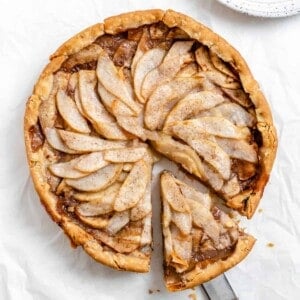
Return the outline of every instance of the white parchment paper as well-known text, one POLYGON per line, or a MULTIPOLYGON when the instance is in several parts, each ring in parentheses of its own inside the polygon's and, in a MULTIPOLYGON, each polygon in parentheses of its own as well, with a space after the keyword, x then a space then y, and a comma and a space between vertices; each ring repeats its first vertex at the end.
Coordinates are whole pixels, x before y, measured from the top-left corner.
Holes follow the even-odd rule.
MULTIPOLYGON (((67 238, 56 224, 52 222, 40 204, 29 176, 23 140, 23 118, 25 103, 40 72, 47 62, 47 58, 64 41, 86 27, 102 20, 106 17, 126 11, 153 8, 170 8, 187 14, 202 22, 224 37, 242 53, 270 103, 279 135, 279 149, 273 172, 258 211, 251 221, 242 220, 248 231, 257 237, 257 243, 247 259, 226 274, 240 299, 299 299, 300 289, 300 113, 300 15, 289 18, 272 20, 249 17, 230 10, 214 1, 202 0, 164 0, 116 0, 112 1, 92 0, 45 1, 37 0, 0 0, 0 189, 0 299, 73 299, 188 299, 188 294, 197 293, 197 299, 205 299, 199 288, 174 294, 166 292, 162 280, 161 238, 159 228, 159 194, 156 187, 153 191, 154 215, 154 250, 151 273, 147 274, 136 274, 116 271, 96 263, 79 248, 72 249, 67 238), (267 243, 273 243, 275 247, 267 247, 267 243), (153 290, 152 294, 147 293, 149 289, 153 290)), ((163 162, 160 168, 169 166, 163 162)))

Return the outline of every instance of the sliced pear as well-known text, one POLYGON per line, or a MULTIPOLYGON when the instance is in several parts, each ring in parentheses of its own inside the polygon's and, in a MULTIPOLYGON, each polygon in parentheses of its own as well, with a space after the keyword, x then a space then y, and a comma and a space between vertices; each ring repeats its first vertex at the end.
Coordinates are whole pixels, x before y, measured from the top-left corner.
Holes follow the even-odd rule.
POLYGON ((117 182, 123 183, 127 177, 128 175, 128 173, 123 171, 122 171, 117 179, 117 182))
POLYGON ((151 220, 152 216, 150 212, 144 219, 143 222, 143 230, 142 230, 140 242, 141 246, 148 245, 150 245, 152 242, 152 231, 151 220))
POLYGON ((128 172, 132 169, 133 165, 134 164, 128 163, 124 163, 123 167, 123 171, 128 172))
POLYGON ((126 146, 126 141, 111 141, 92 136, 81 134, 63 130, 58 130, 59 134, 62 139, 66 144, 68 147, 76 151, 83 152, 89 152, 105 150, 110 149, 116 149, 121 148, 126 146))
POLYGON ((238 194, 241 190, 240 184, 238 179, 237 176, 233 176, 229 181, 224 184, 221 191, 228 197, 233 197, 233 196, 238 194))
POLYGON ((87 117, 84 112, 83 109, 81 102, 79 89, 78 84, 77 84, 74 91, 74 101, 78 110, 83 117, 84 115, 87 119, 87 117))
POLYGON ((195 140, 190 140, 188 143, 191 147, 211 165, 219 172, 223 179, 228 180, 231 172, 231 163, 229 155, 220 147, 214 142, 210 141, 206 139, 199 139, 195 140))
POLYGON ((156 150, 164 155, 170 159, 180 164, 190 173, 195 175, 204 181, 208 180, 204 170, 202 162, 196 152, 190 147, 172 139, 172 137, 163 134, 159 134, 159 139, 152 141, 152 144, 156 150))
POLYGON ((205 78, 198 72, 198 67, 196 63, 194 61, 190 63, 189 63, 180 70, 179 71, 176 75, 177 78, 186 78, 193 77, 197 76, 201 78, 205 78))
POLYGON ((76 213, 79 215, 87 217, 92 217, 109 213, 113 211, 113 208, 114 198, 110 197, 106 198, 102 198, 96 202, 90 202, 79 204, 76 208, 76 213))
POLYGON ((207 116, 224 117, 233 123, 238 126, 245 126, 252 127, 255 123, 255 118, 242 107, 239 105, 235 103, 224 103, 220 105, 210 109, 209 110, 202 113, 198 116, 196 117, 207 116))
POLYGON ((58 110, 60 114, 67 124, 74 130, 81 133, 90 133, 90 129, 84 117, 80 114, 74 101, 68 96, 64 90, 60 90, 57 92, 56 101, 58 110))
POLYGON ((107 232, 111 235, 113 235, 120 231, 121 229, 129 223, 130 219, 130 215, 128 210, 123 211, 114 213, 113 217, 110 219, 106 228, 107 232))
POLYGON ((135 206, 138 202, 144 195, 147 185, 147 184, 150 179, 150 165, 143 160, 139 160, 141 161, 136 162, 133 167, 123 184, 118 194, 115 199, 114 209, 117 211, 123 211, 131 208, 135 206))
POLYGON ((146 75, 152 70, 157 67, 161 64, 162 60, 166 53, 166 51, 160 48, 155 48, 146 52, 139 60, 136 65, 136 67, 134 71, 134 90, 136 95, 138 99, 141 103, 145 103, 146 101, 147 100, 142 97, 141 92, 142 84, 144 80, 146 75))
POLYGON ((213 240, 215 245, 218 245, 219 243, 220 230, 221 228, 216 221, 213 216, 210 210, 199 202, 193 200, 187 199, 186 199, 191 211, 193 223, 197 226, 203 229, 206 234, 213 240))
POLYGON ((134 147, 132 148, 116 149, 104 151, 104 158, 106 161, 118 163, 132 162, 136 162, 142 158, 146 155, 147 149, 144 147, 134 147))
POLYGON ((232 72, 228 66, 218 55, 211 51, 209 51, 210 58, 213 65, 216 69, 225 74, 235 79, 238 79, 236 75, 232 72))
POLYGON ((118 177, 122 170, 122 164, 111 164, 85 177, 78 179, 67 179, 66 182, 68 185, 78 190, 92 192, 101 190, 105 188, 114 182, 118 177))
POLYGON ((78 73, 76 72, 77 73, 72 73, 70 76, 67 86, 67 90, 72 93, 74 93, 77 85, 78 83, 78 73))
POLYGON ((173 131, 179 131, 188 130, 190 133, 190 138, 195 139, 200 136, 200 137, 204 134, 214 135, 222 137, 237 139, 244 139, 250 136, 250 130, 246 127, 238 127, 229 121, 223 118, 219 117, 204 117, 196 119, 182 121, 175 123, 172 128, 173 131))
POLYGON ((121 116, 117 116, 117 121, 118 123, 123 129, 137 137, 138 137, 144 141, 147 139, 146 131, 142 126, 139 117, 135 117, 127 116, 119 115, 121 116))
POLYGON ((82 107, 85 114, 93 125, 98 133, 106 138, 116 140, 126 140, 127 138, 125 133, 118 125, 113 117, 107 112, 105 108, 100 101, 95 91, 95 87, 97 83, 96 73, 94 71, 80 70, 79 73, 79 87, 82 107))
POLYGON ((182 234, 186 235, 190 234, 192 227, 192 220, 190 212, 181 212, 173 211, 172 214, 172 220, 177 227, 178 227, 182 234))
POLYGON ((212 70, 214 71, 209 71, 205 72, 205 76, 212 82, 218 86, 229 89, 235 90, 241 88, 241 86, 239 82, 235 81, 233 81, 233 78, 229 77, 228 78, 225 74, 221 73, 217 70, 212 70))
POLYGON ((178 185, 183 196, 192 200, 199 202, 203 205, 209 209, 211 208, 211 203, 212 201, 209 193, 204 193, 199 191, 189 185, 185 184, 184 182, 177 180, 176 179, 176 184, 178 185))
POLYGON ((150 38, 148 28, 144 27, 146 28, 143 28, 143 31, 140 39, 134 56, 131 64, 131 68, 132 76, 134 75, 137 63, 138 63, 141 58, 147 50, 147 44, 150 38))
POLYGON ((113 249, 118 253, 131 253, 135 250, 140 246, 140 240, 139 242, 122 239, 121 240, 118 236, 116 237, 109 236, 108 233, 106 233, 102 231, 97 231, 97 233, 95 233, 96 238, 113 249))
POLYGON ((113 184, 104 189, 97 192, 91 193, 93 192, 77 192, 73 194, 74 198, 79 201, 90 202, 98 203, 103 207, 108 203, 109 207, 113 206, 114 200, 121 186, 122 185, 118 182, 114 182, 113 184))
POLYGON ((161 64, 147 74, 143 82, 141 92, 144 99, 148 99, 154 90, 158 85, 162 84, 175 77, 176 74, 187 61, 190 60, 190 56, 187 55, 193 44, 193 41, 176 41, 172 46, 164 58, 161 64))
POLYGON ((225 100, 222 96, 212 92, 208 91, 197 92, 191 93, 177 103, 175 107, 171 111, 168 116, 165 122, 164 129, 166 132, 167 129, 172 123, 190 118, 198 114, 200 111, 209 109, 217 105, 225 100))
POLYGON ((97 71, 96 69, 98 79, 101 83, 108 91, 114 95, 132 109, 133 112, 137 114, 141 111, 141 107, 134 100, 129 93, 126 87, 124 80, 121 76, 106 52, 102 49, 99 55, 97 67, 97 71))
POLYGON ((54 127, 57 117, 56 96, 57 91, 59 88, 63 89, 67 89, 68 82, 70 75, 60 71, 53 76, 53 82, 52 89, 48 98, 46 99, 42 99, 41 103, 39 107, 39 120, 42 128, 45 134, 45 128, 50 128, 54 127))
POLYGON ((197 87, 201 86, 201 79, 196 77, 192 77, 190 78, 176 78, 169 82, 158 86, 158 88, 153 92, 148 101, 146 105, 145 112, 145 124, 150 130, 154 130, 161 129, 166 117, 170 111, 179 100, 192 90, 197 87))
POLYGON ((168 228, 171 222, 172 218, 171 209, 169 204, 167 200, 163 198, 162 197, 163 201, 162 206, 163 207, 162 224, 164 228, 168 228))
POLYGON ((79 219, 85 224, 93 228, 98 229, 104 229, 108 224, 108 220, 107 218, 99 217, 86 217, 79 215, 78 214, 79 219))
POLYGON ((56 176, 64 178, 74 178, 72 179, 81 178, 87 176, 88 174, 75 169, 74 167, 77 163, 79 161, 80 157, 67 162, 57 163, 53 164, 49 166, 50 171, 56 176))
POLYGON ((208 50, 205 46, 200 46, 195 52, 195 57, 198 64, 204 72, 210 71, 215 69, 213 65, 209 55, 208 50))
POLYGON ((82 155, 74 166, 75 169, 82 172, 89 173, 94 172, 108 165, 110 163, 104 159, 104 157, 103 152, 94 152, 84 155, 82 155))
POLYGON ((184 213, 189 211, 188 207, 185 202, 185 199, 182 194, 177 184, 176 184, 174 176, 171 173, 167 172, 163 172, 160 178, 161 189, 162 197, 168 202, 172 209, 178 212, 184 213))
POLYGON ((45 128, 44 131, 48 142, 53 148, 62 152, 68 153, 71 154, 77 153, 81 153, 80 151, 76 151, 67 147, 65 143, 63 141, 55 128, 45 128))
POLYGON ((256 163, 258 159, 258 157, 256 149, 254 145, 247 142, 243 140, 228 139, 224 138, 220 138, 216 137, 216 141, 220 146, 230 157, 243 160, 254 163, 256 163))
POLYGON ((219 173, 215 170, 208 164, 205 162, 203 162, 203 168, 207 177, 207 180, 210 185, 214 190, 219 191, 220 191, 224 183, 224 181, 219 173))
POLYGON ((151 212, 151 182, 149 181, 146 188, 144 196, 140 199, 138 203, 131 209, 130 219, 133 221, 137 221, 142 219, 151 212))
POLYGON ((235 102, 239 104, 244 107, 248 108, 252 106, 253 104, 250 99, 249 95, 245 93, 245 92, 242 88, 238 89, 231 89, 223 87, 222 86, 222 91, 231 99, 235 102))

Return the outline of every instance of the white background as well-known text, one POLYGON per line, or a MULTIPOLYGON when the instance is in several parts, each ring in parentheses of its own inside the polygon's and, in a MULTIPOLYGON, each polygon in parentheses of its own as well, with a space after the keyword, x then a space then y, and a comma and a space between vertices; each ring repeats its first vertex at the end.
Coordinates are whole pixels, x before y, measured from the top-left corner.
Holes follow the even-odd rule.
MULTIPOLYGON (((188 0, 165 1, 159 0, 137 1, 113 0, 106 1, 96 0, 49 1, 28 0, 24 1, 10 0, 0 0, 0 299, 75 299, 187 299, 192 290, 175 294, 167 294, 162 283, 160 251, 161 241, 157 233, 159 218, 155 217, 155 250, 151 273, 142 275, 115 271, 96 263, 79 248, 74 250, 69 246, 69 242, 58 226, 52 222, 40 204, 29 176, 25 155, 22 127, 25 103, 40 72, 47 62, 47 58, 64 41, 82 29, 102 20, 106 17, 126 11, 151 8, 170 8, 187 14, 202 22, 224 37, 243 54, 271 105, 279 136, 279 149, 272 175, 260 205, 262 212, 257 212, 253 219, 244 223, 248 231, 257 237, 257 243, 247 259, 226 274, 240 299, 299 299, 300 291, 300 115, 300 15, 284 19, 260 19, 233 12, 215 1, 188 0), (160 289, 160 291, 149 296, 148 289, 160 289), (275 244, 273 248, 265 246, 270 242, 275 244)), ((154 192, 153 202, 158 203, 158 191, 154 192)), ((204 299, 197 288, 198 299, 204 299)))

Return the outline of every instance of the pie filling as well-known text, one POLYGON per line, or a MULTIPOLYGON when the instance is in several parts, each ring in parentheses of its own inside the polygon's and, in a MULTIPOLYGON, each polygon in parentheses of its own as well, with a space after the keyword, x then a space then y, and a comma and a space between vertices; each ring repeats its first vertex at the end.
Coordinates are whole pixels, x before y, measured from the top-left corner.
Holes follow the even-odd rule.
MULTIPOLYGON (((241 85, 237 71, 205 46, 192 39, 179 28, 169 28, 160 22, 155 24, 147 25, 115 35, 106 34, 97 38, 93 43, 68 58, 54 75, 53 87, 48 99, 42 101, 39 110, 39 123, 30 129, 32 152, 42 151, 47 160, 45 172, 51 191, 57 195, 57 210, 94 237, 106 250, 118 253, 149 256, 151 248, 151 197, 150 190, 152 165, 158 160, 152 148, 180 165, 187 171, 209 186, 226 201, 252 187, 260 173, 258 150, 262 145, 261 133, 256 129, 257 122, 253 104, 241 85)), ((198 195, 199 199, 187 199, 188 203, 172 205, 169 200, 164 200, 164 215, 170 210, 170 221, 164 229, 166 251, 167 272, 181 278, 197 265, 220 259, 224 259, 232 253, 239 236, 243 234, 229 217, 212 203, 209 196, 198 195), (189 206, 195 207, 195 216, 189 206)), ((176 187, 185 185, 175 180, 176 187)))
POLYGON ((189 275, 197 269, 205 269, 208 265, 221 260, 226 260, 234 252, 238 239, 247 235, 239 229, 237 223, 227 214, 216 206, 209 193, 203 193, 177 179, 170 172, 164 172, 161 176, 161 191, 163 206, 163 214, 162 221, 164 241, 165 271, 166 282, 170 289, 177 285, 184 287, 188 279, 189 275))

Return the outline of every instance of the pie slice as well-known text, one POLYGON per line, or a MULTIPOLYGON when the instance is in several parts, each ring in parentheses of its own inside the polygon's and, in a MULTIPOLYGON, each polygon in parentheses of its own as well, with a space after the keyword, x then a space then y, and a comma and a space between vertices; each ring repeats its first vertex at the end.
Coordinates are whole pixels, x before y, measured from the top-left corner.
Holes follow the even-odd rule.
POLYGON ((203 283, 219 275, 237 264, 246 257, 252 248, 255 242, 255 238, 241 230, 233 219, 213 202, 209 193, 203 193, 177 179, 170 173, 165 171, 161 175, 160 181, 163 212, 162 215, 162 228, 164 240, 164 269, 165 283, 168 290, 173 292, 190 288, 203 283))
MULTIPOLYGON (((34 184, 42 203, 53 220, 59 224, 75 246, 79 245, 96 260, 115 269, 147 273, 149 269, 152 242, 151 211, 152 168, 155 163, 159 164, 157 151, 193 175, 193 180, 201 182, 228 207, 249 218, 254 214, 270 174, 276 152, 277 140, 270 110, 264 97, 241 55, 223 39, 201 24, 175 11, 149 10, 133 12, 112 17, 81 32, 63 44, 51 57, 35 86, 26 108, 24 127, 27 156, 34 184)), ((163 193, 164 215, 170 218, 164 227, 167 259, 167 284, 170 290, 179 290, 212 278, 241 260, 251 248, 254 239, 242 232, 231 218, 214 204, 209 196, 196 192, 166 173, 161 178, 168 177, 171 188, 163 193)))

